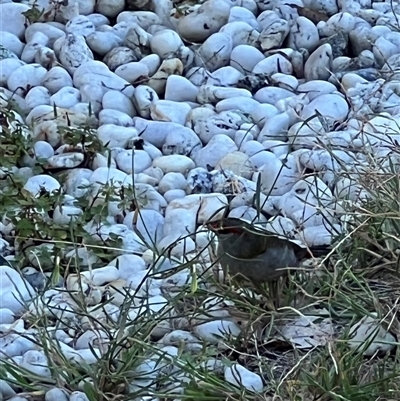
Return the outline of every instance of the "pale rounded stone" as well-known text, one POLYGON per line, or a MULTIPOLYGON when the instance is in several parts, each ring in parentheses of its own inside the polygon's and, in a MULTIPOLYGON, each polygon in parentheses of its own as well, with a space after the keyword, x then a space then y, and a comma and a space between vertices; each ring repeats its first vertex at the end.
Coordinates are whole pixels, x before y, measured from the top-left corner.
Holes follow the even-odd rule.
POLYGON ((128 149, 130 150, 123 150, 117 153, 116 159, 117 165, 119 169, 129 174, 135 173, 136 174, 140 173, 152 165, 152 160, 146 151, 142 150, 134 150, 128 149))
POLYGON ((202 167, 207 168, 207 166, 213 167, 227 154, 232 152, 237 151, 237 147, 232 139, 225 135, 218 134, 212 137, 206 146, 194 154, 193 159, 198 167, 202 167))
POLYGON ((166 200, 168 204, 174 200, 177 199, 181 199, 185 197, 186 196, 186 192, 184 190, 176 189, 172 189, 164 193, 164 197, 166 200))
POLYGON ((180 102, 176 102, 169 100, 157 100, 151 104, 150 109, 150 115, 153 120, 158 121, 164 121, 177 123, 183 125, 185 124, 187 116, 191 110, 191 106, 186 103, 180 102))
POLYGON ((286 58, 279 54, 275 54, 265 58, 261 61, 253 68, 252 72, 255 74, 265 74, 270 75, 281 72, 290 75, 293 71, 293 67, 291 63, 286 58))
POLYGON ((265 59, 265 56, 256 48, 252 46, 246 45, 240 45, 235 47, 232 51, 230 55, 230 65, 238 70, 244 74, 252 72, 255 66, 260 62, 265 59))
MULTIPOLYGON (((299 180, 301 175, 298 168, 297 160, 290 154, 284 164, 275 154, 268 152, 263 152, 264 156, 264 163, 259 167, 253 178, 253 182, 260 175, 261 181, 262 192, 267 196, 283 195, 284 194, 291 190, 295 183, 299 180)), ((257 157, 256 153, 253 157, 257 157)), ((252 161, 251 157, 250 161, 252 161)))
POLYGON ((286 89, 275 87, 265 87, 256 92, 255 96, 254 94, 254 99, 261 103, 267 103, 271 105, 275 105, 279 100, 287 98, 294 96, 293 92, 286 89))
POLYGON ((318 80, 326 80, 330 77, 331 73, 331 66, 333 58, 332 53, 332 48, 330 44, 325 44, 318 47, 310 56, 306 62, 304 67, 304 71, 305 77, 307 81, 318 80))
POLYGON ((180 47, 184 45, 179 35, 174 31, 169 29, 165 29, 153 35, 150 41, 150 45, 152 53, 157 54, 161 59, 165 59, 169 56, 173 56, 176 54, 180 47))
POLYGON ((109 148, 119 147, 124 148, 127 146, 128 142, 138 137, 138 131, 133 127, 127 127, 119 126, 112 124, 106 124, 101 126, 97 130, 97 136, 100 141, 105 145, 106 143, 109 148))
POLYGON ((247 23, 257 30, 260 31, 262 30, 260 25, 256 18, 254 13, 242 5, 240 6, 235 6, 231 8, 229 15, 228 23, 231 22, 239 21, 243 21, 247 23))
POLYGON ((159 16, 155 13, 150 11, 123 11, 118 15, 117 20, 117 24, 124 21, 130 24, 130 25, 134 24, 138 24, 142 28, 147 31, 149 27, 153 25, 161 25, 161 20, 159 16))
POLYGON ((39 32, 36 32, 33 36, 30 42, 28 42, 26 46, 25 46, 21 56, 21 60, 27 63, 33 63, 35 59, 37 54, 42 48, 47 46, 49 42, 49 38, 44 34, 39 32))
POLYGON ((11 324, 15 322, 15 315, 13 311, 7 308, 0 308, 0 324, 11 324))
POLYGON ((289 23, 283 19, 276 19, 271 23, 264 27, 259 36, 258 39, 260 46, 263 51, 267 51, 273 49, 280 48, 289 33, 290 27, 289 23))
POLYGON ((60 189, 60 183, 54 178, 50 176, 44 175, 36 175, 36 176, 29 178, 25 184, 24 189, 29 192, 35 197, 40 196, 42 190, 47 191, 45 192, 51 193, 60 189))
POLYGON ((150 109, 153 102, 159 100, 157 93, 151 87, 144 85, 140 85, 135 88, 135 92, 133 98, 133 102, 138 113, 141 117, 145 118, 149 118, 151 113, 150 109))
POLYGON ((199 88, 199 91, 197 97, 197 101, 201 104, 217 103, 218 101, 234 97, 242 97, 240 96, 251 98, 252 96, 251 92, 245 89, 237 88, 228 88, 210 85, 204 85, 199 88))
POLYGON ((339 12, 329 18, 321 31, 322 31, 323 36, 329 36, 333 35, 339 31, 346 33, 350 32, 354 29, 356 22, 354 16, 347 12, 339 12))
POLYGON ((217 103, 215 107, 217 112, 220 113, 224 111, 235 110, 239 110, 247 114, 251 114, 260 104, 260 103, 253 99, 245 97, 231 97, 233 98, 224 99, 217 103))
POLYGON ((137 255, 125 254, 118 256, 109 263, 110 266, 116 266, 119 271, 119 275, 120 279, 127 280, 132 276, 141 271, 145 271, 146 267, 145 262, 142 258, 137 255))
MULTIPOLYGON (((46 88, 42 86, 37 86, 33 88, 32 88, 27 94, 25 98, 26 104, 30 109, 32 109, 37 106, 42 105, 50 105, 50 93, 47 88, 46 88)), ((1 67, 1 61, 0 63, 0 69, 1 67)))
MULTIPOLYGON (((103 25, 110 25, 110 20, 105 16, 99 13, 94 13, 93 11, 89 13, 86 13, 80 12, 80 14, 84 15, 88 16, 87 17, 92 23, 95 27, 96 28, 103 25)), ((81 0, 81 4, 83 1, 85 0, 81 0)))
POLYGON ((168 191, 175 189, 186 190, 187 184, 186 178, 183 174, 179 173, 170 172, 170 173, 165 174, 163 178, 160 181, 158 187, 158 191, 163 195, 168 191))
POLYGON ((136 111, 131 100, 127 96, 120 92, 114 90, 110 90, 103 95, 102 101, 102 105, 103 109, 110 109, 117 110, 127 115, 132 117, 136 115, 136 111))
POLYGON ((103 86, 96 84, 91 85, 89 84, 85 84, 79 87, 79 91, 81 96, 81 102, 85 103, 90 104, 92 112, 96 114, 100 112, 101 108, 101 104, 102 98, 105 92, 105 88, 103 86))
POLYGON ((304 16, 299 16, 296 20, 290 29, 288 40, 289 47, 299 50, 303 48, 310 52, 314 51, 318 45, 319 39, 320 39, 318 30, 314 23, 304 16))
POLYGON ((45 397, 45 401, 67 401, 70 399, 69 398, 65 391, 59 388, 55 387, 54 387, 46 391, 45 397))
POLYGON ((54 107, 52 107, 48 105, 40 105, 31 110, 26 118, 26 123, 29 124, 36 124, 40 119, 40 118, 49 113, 53 111, 54 114, 54 107))
POLYGON ((113 125, 125 127, 132 127, 133 125, 132 117, 125 113, 114 109, 104 109, 100 111, 99 116, 99 124, 102 125, 113 125))
POLYGON ((122 45, 122 38, 110 31, 106 32, 99 31, 95 31, 86 37, 86 41, 91 50, 96 53, 102 56, 106 55, 109 52, 114 48, 122 45))
POLYGON ((108 184, 113 186, 120 187, 127 181, 129 177, 126 173, 119 170, 115 168, 101 167, 93 171, 89 178, 89 182, 98 184, 103 185, 108 184))
POLYGON ((329 188, 318 178, 313 177, 300 180, 294 184, 290 191, 286 193, 279 198, 279 208, 284 216, 289 218, 297 224, 301 224, 304 227, 316 226, 333 223, 333 219, 332 212, 322 207, 328 205, 332 202, 333 196, 329 188))
POLYGON ((321 95, 331 93, 337 90, 335 86, 331 83, 326 81, 320 80, 314 80, 301 84, 297 88, 298 92, 307 93, 307 98, 311 101, 321 95))
POLYGON ((55 41, 61 37, 65 36, 64 30, 57 27, 48 22, 47 23, 39 22, 35 22, 27 27, 25 33, 25 38, 27 43, 31 41, 35 33, 39 32, 47 36, 49 40, 48 45, 52 48, 55 41))
POLYGON ((39 64, 48 69, 52 67, 57 65, 57 57, 54 51, 48 47, 46 46, 39 46, 34 58, 34 62, 39 64))
POLYGON ((195 102, 197 97, 198 92, 198 88, 194 85, 186 78, 181 76, 176 75, 172 75, 168 77, 166 84, 165 96, 165 100, 168 100, 178 102, 184 102, 188 101, 191 102, 195 102))
POLYGON ((109 68, 111 71, 115 71, 119 67, 124 65, 128 63, 137 61, 137 57, 134 51, 127 47, 120 46, 112 49, 104 56, 103 61, 109 68))
POLYGON ((224 373, 224 377, 226 381, 234 385, 238 386, 242 386, 249 390, 257 393, 261 392, 264 386, 261 377, 257 374, 250 371, 242 365, 236 363, 231 366, 225 368, 224 373))
POLYGON ((192 13, 178 20, 177 29, 179 34, 186 40, 192 42, 202 42, 212 35, 220 30, 227 22, 229 17, 230 9, 231 8, 228 2, 217 0, 208 0, 204 3, 192 13))
POLYGON ((61 155, 57 155, 51 156, 48 160, 49 165, 54 168, 72 168, 77 167, 81 164, 82 164, 85 159, 85 155, 82 153, 74 152, 70 152, 72 153, 66 153, 61 155))
POLYGON ((290 124, 290 117, 288 113, 284 112, 285 113, 280 113, 272 117, 266 121, 264 125, 257 138, 258 141, 262 142, 265 140, 270 139, 287 140, 287 134, 290 124))
POLYGON ((53 156, 54 154, 54 150, 50 144, 44 141, 36 141, 33 148, 34 149, 35 157, 38 159, 47 159, 53 156))
MULTIPOLYGON (((68 226, 71 222, 78 221, 81 217, 84 212, 81 208, 75 206, 65 205, 60 206, 56 206, 54 210, 53 217, 53 222, 58 225, 63 226, 68 226)), ((61 167, 63 168, 67 168, 65 162, 60 160, 56 160, 54 164, 57 168, 61 167)), ((75 167, 77 166, 72 166, 75 167)))
POLYGON ((75 198, 78 198, 87 195, 89 188, 88 188, 90 183, 89 179, 93 172, 92 170, 81 168, 75 168, 77 169, 69 170, 67 173, 65 182, 63 186, 64 189, 67 194, 75 198))
POLYGON ((249 162, 249 158, 247 154, 242 152, 236 151, 231 153, 230 153, 221 158, 215 167, 215 170, 220 170, 224 171, 228 170, 239 176, 241 176, 247 179, 251 179, 253 173, 253 169, 251 167, 251 162, 249 162))
POLYGON ((0 86, 6 87, 8 79, 11 74, 20 67, 24 65, 25 63, 21 61, 16 58, 8 58, 0 60, 0 86))
POLYGON ((169 59, 164 60, 159 68, 155 74, 148 80, 147 85, 151 87, 158 95, 162 95, 165 91, 166 81, 170 75, 182 75, 183 71, 183 65, 181 61, 177 58, 169 59))
POLYGON ((304 7, 309 8, 312 10, 320 12, 324 14, 331 15, 338 13, 338 3, 334 0, 303 0, 304 7))
POLYGON ((219 344, 221 341, 221 336, 239 336, 241 331, 240 327, 232 321, 226 320, 215 320, 208 322, 199 324, 194 327, 194 333, 199 337, 204 340, 213 344, 219 344))
POLYGON ((214 114, 210 116, 200 117, 195 120, 193 124, 193 129, 202 141, 204 143, 208 143, 214 136, 218 134, 227 136, 233 139, 237 130, 239 129, 241 124, 243 121, 243 116, 233 111, 226 111, 218 114, 214 114))
POLYGON ((203 67, 193 67, 189 69, 185 75, 186 79, 187 77, 191 83, 198 87, 202 85, 206 84, 207 80, 209 76, 209 72, 203 67))
POLYGON ((349 111, 349 106, 346 100, 342 96, 334 94, 325 94, 316 98, 306 106, 304 108, 300 114, 301 118, 306 119, 316 114, 316 110, 325 118, 333 119, 335 121, 340 121, 345 120, 348 115, 349 111))
POLYGON ((206 82, 207 85, 226 86, 236 86, 240 80, 244 78, 244 75, 235 68, 231 66, 226 66, 218 69, 212 73, 211 73, 206 82))
MULTIPOLYGON (((96 153, 96 155, 94 156, 90 167, 94 170, 101 167, 105 167, 110 166, 108 167, 116 168, 117 166, 113 157, 110 161, 109 159, 110 158, 103 155, 104 154, 96 153)), ((107 156, 109 155, 108 153, 107 156)))
POLYGON ((254 139, 253 135, 249 132, 244 130, 238 130, 235 134, 234 141, 239 150, 241 150, 241 146, 243 146, 243 144, 254 139))
POLYGON ((223 216, 224 210, 227 203, 227 199, 225 195, 217 193, 210 193, 208 194, 193 194, 185 196, 185 198, 172 201, 167 207, 165 213, 164 236, 174 236, 176 238, 189 232, 195 232, 196 224, 203 224, 209 221, 210 219, 217 220, 223 216))
POLYGON ((379 66, 383 66, 390 57, 394 55, 399 53, 399 47, 394 44, 390 41, 388 40, 384 37, 379 37, 375 42, 373 45, 372 50, 376 60, 377 61, 379 66))
POLYGON ((139 26, 139 24, 131 24, 133 25, 128 24, 128 30, 123 38, 123 44, 134 51, 138 59, 142 58, 146 54, 151 53, 150 47, 150 43, 152 38, 152 33, 148 32, 139 26))
POLYGON ((94 61, 89 61, 78 67, 74 74, 73 78, 74 86, 78 88, 86 84, 90 86, 97 85, 104 88, 104 93, 109 90, 116 90, 121 92, 129 97, 133 96, 134 92, 134 88, 125 80, 119 77, 108 69, 108 67, 102 62, 92 60, 94 61))
POLYGON ((61 63, 67 70, 71 75, 83 64, 94 59, 93 53, 87 45, 84 37, 79 35, 68 33, 62 40, 60 48, 59 58, 61 63))
POLYGON ((47 70, 38 64, 27 64, 23 65, 10 74, 7 81, 7 86, 9 90, 21 95, 25 95, 28 90, 32 87, 39 86, 47 72, 47 70))
POLYGON ((278 114, 279 112, 276 107, 271 104, 265 103, 266 104, 261 104, 256 108, 252 111, 251 116, 252 120, 258 125, 258 127, 262 128, 267 120, 272 117, 278 114))
POLYGON ((349 340, 349 347, 354 350, 360 352, 367 356, 371 356, 379 352, 389 352, 395 347, 396 338, 388 331, 381 324, 375 313, 374 316, 365 316, 358 322, 354 324, 350 329, 351 338, 349 340))
POLYGON ((247 23, 243 21, 237 21, 226 24, 222 27, 219 32, 224 33, 230 36, 232 40, 232 46, 233 48, 239 45, 252 45, 252 46, 256 45, 260 37, 260 33, 247 23))
POLYGON ((190 158, 186 156, 180 155, 169 155, 167 156, 162 156, 154 160, 153 161, 153 167, 158 167, 165 173, 172 172, 176 172, 184 174, 189 170, 194 168, 195 166, 194 162, 190 158))
POLYGON ((14 314, 18 314, 25 309, 24 303, 30 300, 35 294, 35 292, 29 283, 15 270, 8 266, 0 266, 0 285, 1 289, 0 294, 0 303, 2 307, 11 310, 14 314))
POLYGON ((73 347, 77 350, 82 349, 87 349, 91 347, 95 347, 97 343, 97 345, 101 344, 105 344, 104 338, 105 340, 107 337, 106 333, 104 331, 96 330, 90 330, 86 331, 76 339, 75 347, 73 347))
POLYGON ((167 134, 167 135, 162 146, 162 151, 164 155, 170 155, 177 154, 191 157, 190 156, 198 151, 202 146, 200 138, 191 129, 187 128, 188 129, 173 130, 167 134))
POLYGON ((3 30, 0 36, 0 46, 1 46, 15 54, 18 58, 20 58, 22 54, 24 49, 24 45, 16 35, 12 33, 3 30))
POLYGON ((66 86, 61 89, 50 97, 50 105, 54 105, 58 107, 66 108, 70 108, 79 102, 81 98, 79 90, 75 88, 66 86))
POLYGON ((79 102, 70 108, 71 111, 78 114, 83 114, 89 117, 90 115, 90 119, 95 119, 94 115, 92 114, 96 113, 95 108, 90 104, 86 102, 79 102))
POLYGON ((263 29, 281 17, 277 9, 276 11, 271 9, 272 8, 266 9, 262 6, 259 9, 263 11, 258 15, 257 20, 261 27, 263 29))
POLYGON ((341 228, 340 225, 335 225, 331 228, 324 225, 319 226, 308 227, 303 230, 298 236, 302 242, 306 244, 310 247, 327 246, 331 245, 334 236, 341 232, 341 228))
POLYGON ((115 17, 124 10, 125 5, 125 1, 123 0, 97 0, 96 5, 96 12, 97 12, 107 17, 111 18, 115 17))
POLYGON ((64 87, 68 86, 71 87, 72 85, 72 78, 64 68, 57 66, 51 68, 44 76, 42 79, 41 84, 48 89, 51 94, 54 94, 64 87))
MULTIPOLYGON (((153 160, 163 155, 162 154, 162 153, 156 146, 144 140, 140 137, 132 140, 128 145, 129 149, 131 146, 133 149, 146 151, 153 160)), ((146 169, 145 173, 150 177, 156 179, 157 183, 161 177, 160 178, 157 174, 161 172, 157 169, 150 168, 146 169), (159 171, 156 174, 155 171, 159 171)))
POLYGON ((281 73, 276 73, 271 76, 271 82, 272 82, 282 88, 295 91, 294 90, 299 86, 299 81, 296 77, 281 73))
POLYGON ((141 138, 159 148, 162 148, 166 137, 172 132, 182 132, 182 135, 187 135, 186 132, 189 132, 189 136, 193 132, 188 128, 176 123, 153 121, 148 120, 138 117, 133 117, 134 125, 137 131, 141 133, 141 138))
POLYGON ((25 30, 26 29, 25 22, 25 18, 23 14, 31 8, 25 4, 20 4, 12 2, 13 3, 6 3, 0 4, 0 26, 2 31, 8 32, 16 35, 19 39, 23 39, 25 30))
POLYGON ((154 75, 157 71, 161 64, 161 58, 156 54, 151 54, 142 58, 139 62, 142 63, 147 66, 149 72, 149 76, 150 76, 154 75))
POLYGON ((115 74, 119 76, 124 79, 130 83, 134 83, 134 82, 142 80, 146 80, 149 76, 149 70, 147 66, 143 63, 139 62, 128 62, 121 65, 115 69, 115 74))
POLYGON ((26 105, 25 99, 3 87, 0 87, 0 103, 3 103, 4 105, 8 104, 15 107, 19 108, 24 115, 30 114, 30 110, 26 105))
POLYGON ((225 66, 229 64, 230 57, 232 52, 233 46, 232 38, 227 34, 222 32, 218 32, 211 35, 200 47, 196 53, 195 61, 199 65, 203 65, 211 72, 212 72, 221 67, 225 66))
POLYGON ((66 33, 72 33, 76 35, 80 35, 86 37, 92 33, 95 32, 95 28, 92 22, 87 17, 83 15, 80 15, 73 18, 66 23, 65 28, 66 33))
POLYGON ((267 150, 271 151, 273 153, 279 158, 283 156, 287 156, 290 152, 290 148, 288 143, 286 142, 281 141, 277 140, 266 140, 262 142, 262 146, 267 150))

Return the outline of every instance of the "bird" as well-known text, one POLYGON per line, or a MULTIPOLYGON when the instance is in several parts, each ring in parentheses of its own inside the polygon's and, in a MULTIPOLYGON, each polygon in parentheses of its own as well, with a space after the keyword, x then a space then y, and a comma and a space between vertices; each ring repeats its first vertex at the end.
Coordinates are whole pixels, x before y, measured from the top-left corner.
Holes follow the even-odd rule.
MULTIPOLYGON (((241 219, 225 217, 217 221, 209 222, 207 225, 210 230, 215 233, 218 239, 218 244, 216 252, 217 261, 220 263, 226 278, 227 274, 233 278, 252 282, 258 288, 260 288, 260 284, 276 282, 281 276, 287 275, 288 269, 298 267, 302 259, 306 257, 309 252, 307 247, 300 242, 260 228, 255 225, 241 219)), ((270 289, 275 292, 274 296, 277 296, 277 289, 270 285, 270 289)))

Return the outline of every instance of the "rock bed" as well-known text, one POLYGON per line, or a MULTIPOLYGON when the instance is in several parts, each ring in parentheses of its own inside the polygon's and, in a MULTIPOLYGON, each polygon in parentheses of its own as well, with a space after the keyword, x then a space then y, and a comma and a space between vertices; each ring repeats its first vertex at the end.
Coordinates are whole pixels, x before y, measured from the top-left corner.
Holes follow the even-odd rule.
MULTIPOLYGON (((211 266, 207 249, 210 237, 202 224, 222 216, 227 205, 231 216, 259 222, 269 229, 301 240, 311 247, 330 244, 333 237, 342 231, 344 204, 369 196, 361 182, 367 171, 384 172, 400 162, 395 149, 399 141, 400 105, 400 34, 397 30, 400 7, 399 2, 373 2, 369 0, 317 1, 208 0, 196 5, 181 3, 174 8, 169 0, 131 2, 122 0, 74 1, 64 2, 39 0, 34 8, 26 4, 3 1, 0 5, 0 97, 2 136, 1 195, 4 206, 0 225, 3 265, 0 269, 0 312, 2 357, 42 377, 51 377, 48 358, 32 339, 39 331, 24 324, 26 317, 48 315, 63 323, 48 329, 67 359, 80 363, 96 363, 92 347, 100 356, 106 347, 103 333, 76 312, 82 307, 73 295, 83 291, 88 314, 99 321, 117 320, 128 297, 134 294, 128 317, 133 323, 148 305, 145 313, 159 313, 188 282, 194 284, 193 268, 185 268, 169 277, 148 277, 149 272, 166 271, 192 259, 199 275, 211 266), (82 272, 74 272, 54 282, 54 265, 77 258, 82 272), (83 246, 72 245, 71 227, 78 228, 83 246), (15 259, 22 264, 22 276, 6 263, 15 259), (95 307, 107 296, 109 301, 101 312, 95 307), (167 249, 170 259, 154 257, 167 249)), ((177 357, 179 342, 183 342, 187 353, 201 352, 203 340, 217 347, 221 331, 237 335, 242 331, 222 307, 218 297, 207 298, 216 320, 192 325, 172 308, 168 320, 156 325, 152 334, 164 352, 177 357)), ((218 366, 228 383, 236 384, 238 373, 247 389, 258 392, 264 387, 261 377, 240 364, 218 366)), ((45 400, 85 398, 83 392, 62 393, 56 388, 47 392, 45 400)), ((150 356, 135 369, 151 374, 156 360, 150 356)), ((16 393, 3 382, 1 389, 4 398, 16 393)), ((128 388, 133 392, 139 384, 132 380, 128 388)), ((211 288, 207 282, 200 282, 202 290, 211 288)), ((321 330, 333 330, 328 322, 321 330)), ((210 358, 208 365, 211 371, 215 368, 210 358)))

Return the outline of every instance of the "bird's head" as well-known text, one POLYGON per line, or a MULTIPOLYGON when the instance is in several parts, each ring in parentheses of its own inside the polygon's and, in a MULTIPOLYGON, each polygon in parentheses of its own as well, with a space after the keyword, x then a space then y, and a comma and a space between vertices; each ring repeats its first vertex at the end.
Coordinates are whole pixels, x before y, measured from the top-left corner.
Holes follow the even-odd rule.
POLYGON ((219 220, 207 223, 208 228, 218 236, 233 235, 239 235, 245 233, 245 228, 246 222, 235 218, 224 218, 219 220))

